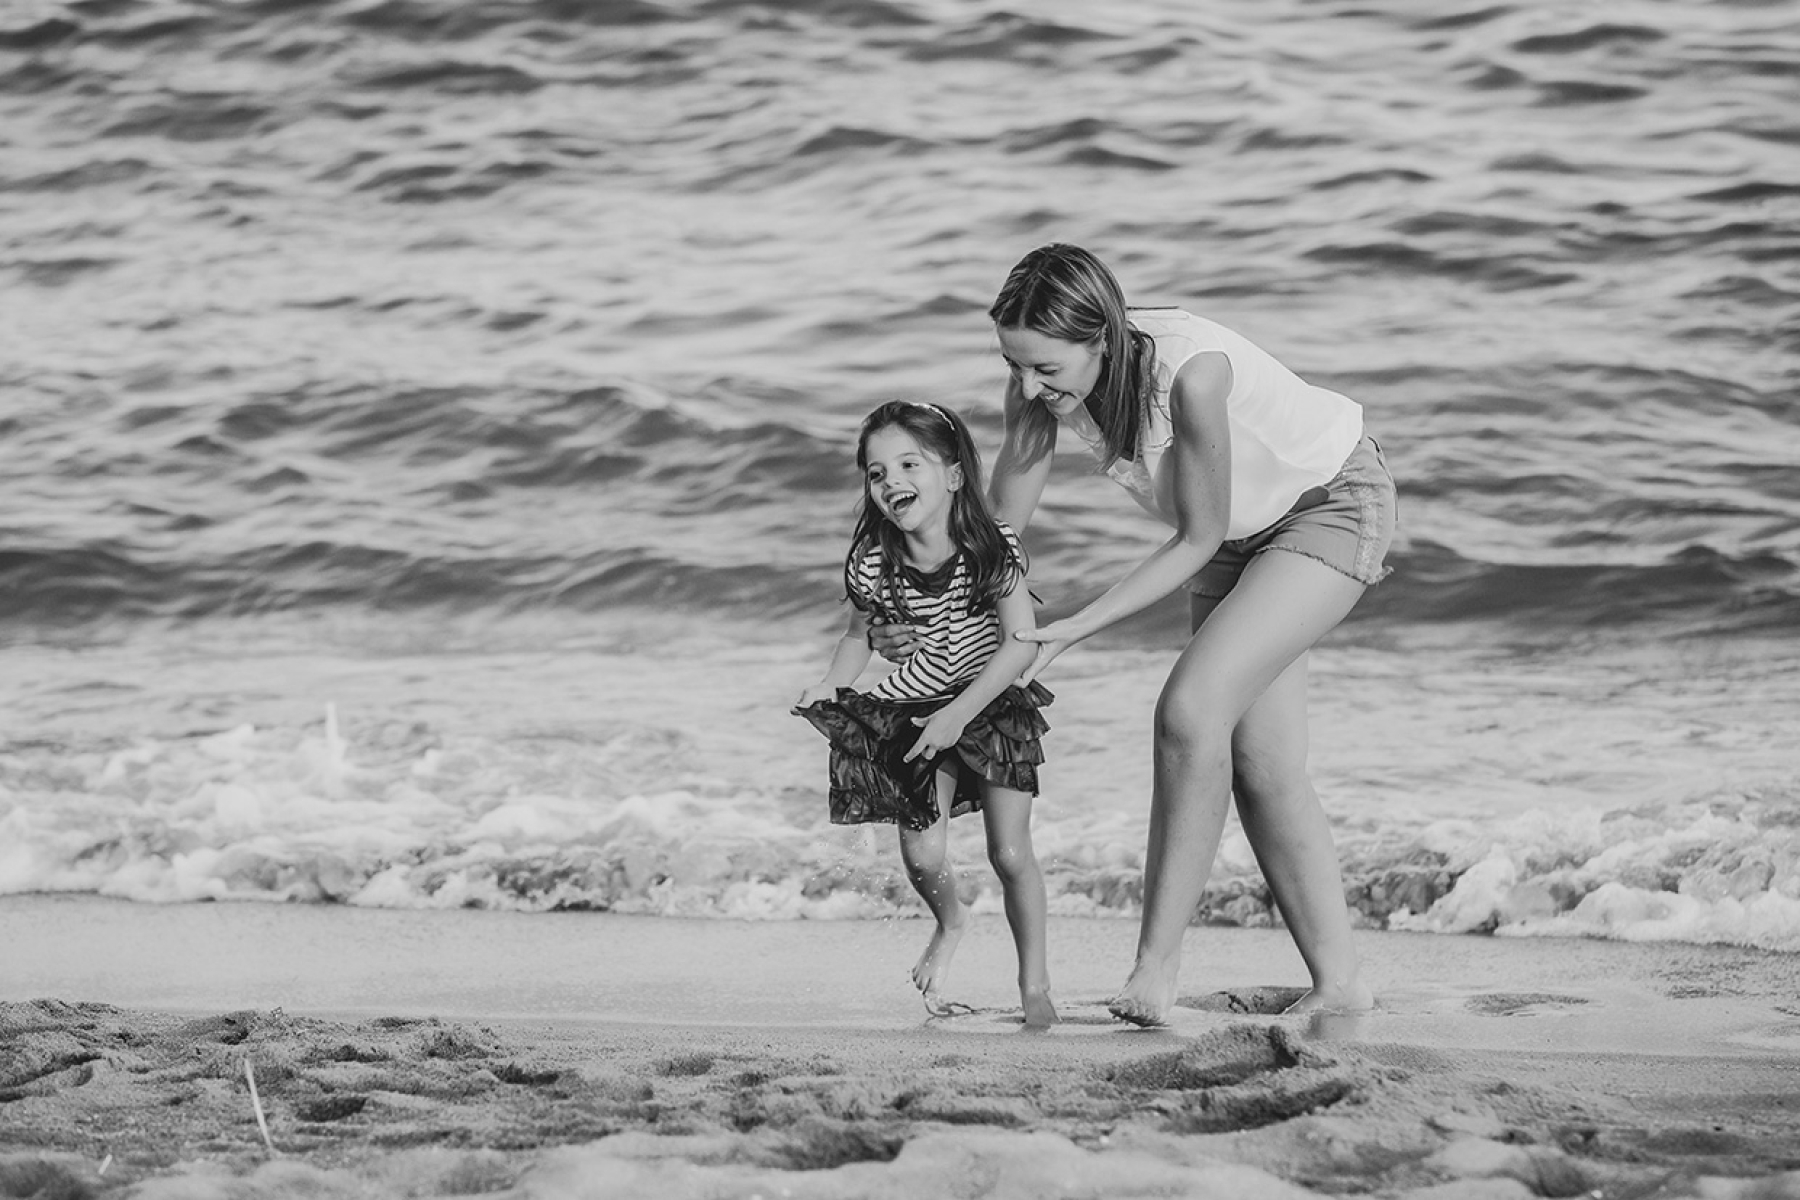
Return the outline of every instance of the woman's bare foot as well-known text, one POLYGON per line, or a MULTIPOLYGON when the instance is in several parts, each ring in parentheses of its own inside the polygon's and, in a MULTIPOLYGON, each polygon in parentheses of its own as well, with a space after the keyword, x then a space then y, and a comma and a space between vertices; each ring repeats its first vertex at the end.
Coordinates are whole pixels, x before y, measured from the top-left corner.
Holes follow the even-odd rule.
POLYGON ((1284 1015, 1306 1015, 1316 1013, 1358 1013, 1371 1011, 1375 1006, 1375 998, 1371 990, 1356 977, 1346 980, 1316 986, 1284 1011, 1284 1015))
POLYGON ((1166 1024, 1169 1011, 1174 1006, 1179 959, 1163 963, 1140 958, 1120 993, 1109 1003, 1109 1011, 1117 1018, 1141 1026, 1152 1027, 1166 1024))
POLYGON ((1024 1013, 1024 1023, 1027 1028, 1046 1028, 1059 1022, 1059 1017, 1047 988, 1021 988, 1021 1000, 1024 1013))
POLYGON ((912 979, 918 989, 929 999, 939 994, 947 977, 950 964, 964 931, 966 918, 960 911, 951 923, 940 922, 912 972, 912 979))

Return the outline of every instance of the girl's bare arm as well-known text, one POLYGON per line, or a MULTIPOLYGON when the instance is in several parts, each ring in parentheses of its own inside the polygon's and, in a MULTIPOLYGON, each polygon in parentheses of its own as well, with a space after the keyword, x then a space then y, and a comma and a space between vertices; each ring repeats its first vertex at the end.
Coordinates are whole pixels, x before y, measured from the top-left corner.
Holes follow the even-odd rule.
POLYGON ((1038 650, 1034 645, 1015 639, 1014 634, 1035 628, 1035 611, 1027 589, 1021 579, 997 604, 1001 639, 999 648, 965 690, 926 721, 920 737, 905 757, 909 760, 922 756, 930 756, 957 743, 967 723, 1008 687, 1018 681, 1021 671, 1030 665, 1038 650))
POLYGON ((861 610, 852 606, 846 629, 836 644, 825 674, 819 682, 806 688, 794 706, 796 710, 806 707, 820 699, 832 698, 840 687, 851 687, 866 669, 871 657, 867 619, 861 610))

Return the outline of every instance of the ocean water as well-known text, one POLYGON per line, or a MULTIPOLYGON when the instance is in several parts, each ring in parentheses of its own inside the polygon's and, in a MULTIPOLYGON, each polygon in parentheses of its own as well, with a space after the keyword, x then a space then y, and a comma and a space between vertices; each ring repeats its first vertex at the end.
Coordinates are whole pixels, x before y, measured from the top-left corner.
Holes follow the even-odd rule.
MULTIPOLYGON (((1361 400, 1403 489, 1395 571, 1313 655, 1314 774, 1335 825, 1356 919, 1369 928, 1721 942, 1800 951, 1800 344, 1800 17, 1767 2, 1268 3, 621 0, 12 0, 0 17, 0 893, 89 892, 148 903, 199 899, 782 919, 875 919, 918 912, 886 831, 825 823, 823 741, 786 708, 821 669, 842 618, 838 572, 856 497, 851 438, 862 414, 892 396, 957 405, 992 449, 1004 372, 983 312, 1012 262, 1043 241, 1078 240, 1106 256, 1137 303, 1181 303, 1244 331, 1307 376, 1361 400)), ((1186 622, 1170 602, 1060 659, 1036 839, 1059 915, 1133 917, 1147 813, 1150 707, 1186 622)), ((1120 492, 1069 455, 1030 534, 1036 588, 1053 615, 1093 597, 1160 537, 1120 492)), ((1266 926, 1270 902, 1234 822, 1201 919, 1266 926)), ((974 825, 954 834, 971 897, 998 908, 974 825)))

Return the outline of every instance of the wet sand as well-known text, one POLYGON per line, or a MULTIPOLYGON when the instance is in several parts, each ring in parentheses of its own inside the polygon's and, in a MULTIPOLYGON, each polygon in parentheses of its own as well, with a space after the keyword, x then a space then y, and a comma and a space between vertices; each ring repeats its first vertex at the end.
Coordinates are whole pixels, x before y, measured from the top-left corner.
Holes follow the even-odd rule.
POLYGON ((1800 965, 1794 957, 1721 948, 1394 934, 1359 934, 1381 1009, 1368 1017, 1303 1020, 1276 1015, 1305 978, 1284 934, 1267 930, 1191 930, 1182 999, 1169 1030, 1138 1031, 1110 1021, 1103 1002, 1130 952, 1129 922, 1055 920, 1051 948, 1064 1024, 1042 1034, 1021 1027, 1003 922, 984 916, 964 943, 955 974, 972 1015, 930 1020, 904 981, 927 927, 920 921, 750 924, 573 914, 414 913, 244 904, 140 906, 67 896, 0 899, 0 1195, 692 1197, 1079 1196, 1800 1196, 1800 965))

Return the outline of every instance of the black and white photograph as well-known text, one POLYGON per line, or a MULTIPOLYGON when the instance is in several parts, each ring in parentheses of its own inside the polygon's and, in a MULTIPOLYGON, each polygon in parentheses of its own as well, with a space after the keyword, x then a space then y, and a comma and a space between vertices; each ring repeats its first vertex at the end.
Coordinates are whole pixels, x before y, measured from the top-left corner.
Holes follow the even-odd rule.
POLYGON ((1800 6, 1775 0, 0 0, 0 1196, 29 1200, 887 1200, 891 1198, 1320 1200, 1800 1200, 1800 6))

